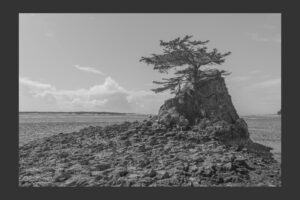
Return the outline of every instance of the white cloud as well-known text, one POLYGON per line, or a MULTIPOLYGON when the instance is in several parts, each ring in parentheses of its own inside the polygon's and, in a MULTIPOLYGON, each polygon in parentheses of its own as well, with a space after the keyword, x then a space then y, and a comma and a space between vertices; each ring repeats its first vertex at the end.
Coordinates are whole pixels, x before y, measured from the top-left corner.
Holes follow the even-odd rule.
POLYGON ((250 74, 258 74, 262 72, 261 70, 254 70, 250 71, 250 74))
POLYGON ((74 67, 79 70, 88 72, 101 75, 106 75, 104 73, 99 70, 96 69, 91 67, 87 67, 76 65, 74 67))
MULTIPOLYGON (((255 82, 255 80, 257 85, 257 81, 262 80, 265 80, 272 77, 270 74, 263 74, 263 71, 259 70, 253 70, 248 72, 247 71, 247 75, 240 75, 234 76, 230 76, 225 80, 228 80, 228 82, 243 82, 251 80, 253 82, 255 82)), ((269 81, 268 79, 267 83, 269 81)))
POLYGON ((35 81, 33 81, 27 78, 20 77, 20 88, 28 95, 34 98, 48 103, 55 104, 59 110, 72 111, 80 110, 87 111, 102 111, 125 112, 152 113, 156 113, 158 108, 166 98, 168 94, 156 94, 151 91, 138 90, 140 91, 127 90, 121 86, 114 80, 110 77, 106 77, 105 81, 101 84, 95 85, 88 88, 84 88, 75 90, 60 90, 49 84, 42 83, 35 81))
POLYGON ((245 87, 244 89, 249 92, 251 91, 256 92, 260 92, 260 91, 266 94, 269 92, 276 91, 280 91, 281 89, 281 78, 274 78, 272 79, 266 80, 259 82, 257 82, 245 87))
POLYGON ((278 29, 280 28, 276 25, 270 24, 265 23, 267 24, 263 24, 262 27, 262 28, 267 29, 272 29, 270 30, 278 29))
POLYGON ((229 81, 238 82, 250 80, 252 78, 249 76, 236 76, 228 78, 229 81))
POLYGON ((35 81, 33 81, 26 77, 23 77, 19 78, 19 83, 26 88, 30 89, 28 91, 31 95, 38 96, 38 94, 42 93, 46 91, 55 91, 56 89, 55 87, 49 84, 42 83, 35 81))
POLYGON ((22 84, 26 85, 35 89, 51 89, 51 90, 55 88, 49 84, 46 84, 35 81, 33 81, 26 77, 20 77, 19 80, 20 84, 22 84))
POLYGON ((254 84, 249 87, 251 88, 261 88, 261 89, 273 87, 280 87, 281 83, 281 78, 274 78, 276 79, 271 79, 257 83, 254 84))
POLYGON ((250 34, 251 38, 255 41, 264 42, 270 42, 281 43, 281 38, 280 34, 276 34, 271 36, 262 36, 256 33, 252 33, 250 34))
POLYGON ((263 75, 258 78, 263 79, 264 79, 264 80, 272 77, 272 75, 268 74, 264 74, 266 75, 263 75))

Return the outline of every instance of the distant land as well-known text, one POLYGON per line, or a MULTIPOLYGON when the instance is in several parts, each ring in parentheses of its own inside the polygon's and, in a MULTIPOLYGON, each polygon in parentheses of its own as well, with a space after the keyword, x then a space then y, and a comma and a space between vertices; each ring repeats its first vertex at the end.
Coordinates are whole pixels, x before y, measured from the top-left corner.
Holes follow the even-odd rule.
POLYGON ((279 115, 281 115, 281 109, 276 113, 279 115))
POLYGON ((80 114, 78 115, 83 114, 89 114, 106 115, 147 115, 145 114, 129 113, 110 112, 93 112, 87 111, 89 112, 85 111, 71 112, 65 112, 49 111, 19 111, 19 113, 26 114, 37 114, 41 113, 46 114, 80 114))
MULTIPOLYGON (((86 111, 69 111, 71 112, 65 111, 19 111, 20 114, 56 114, 76 114, 81 115, 87 114, 104 115, 142 115, 149 116, 154 114, 148 114, 134 113, 130 113, 112 112, 106 112, 86 111)), ((241 115, 241 117, 247 117, 270 116, 279 115, 282 113, 278 114, 279 112, 275 114, 260 114, 254 115, 256 114, 245 115, 241 115)))

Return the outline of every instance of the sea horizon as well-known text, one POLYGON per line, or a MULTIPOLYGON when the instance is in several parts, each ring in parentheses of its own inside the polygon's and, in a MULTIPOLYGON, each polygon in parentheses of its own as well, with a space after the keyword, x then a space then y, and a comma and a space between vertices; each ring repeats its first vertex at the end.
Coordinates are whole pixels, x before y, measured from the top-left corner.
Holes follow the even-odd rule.
MULTIPOLYGON (((27 114, 42 113, 48 114, 46 113, 54 114, 58 114, 62 113, 63 115, 64 113, 71 114, 103 114, 128 115, 158 115, 156 114, 146 113, 142 113, 124 112, 120 112, 102 111, 19 111, 19 115, 21 113, 27 114)), ((239 116, 244 117, 261 116, 282 116, 275 113, 267 113, 265 114, 239 114, 239 116)))

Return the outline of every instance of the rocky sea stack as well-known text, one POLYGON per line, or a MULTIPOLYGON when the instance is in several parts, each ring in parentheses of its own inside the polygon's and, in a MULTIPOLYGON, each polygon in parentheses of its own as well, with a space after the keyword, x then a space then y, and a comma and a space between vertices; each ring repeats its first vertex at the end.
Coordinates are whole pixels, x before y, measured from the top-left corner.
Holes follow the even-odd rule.
POLYGON ((232 103, 225 84, 224 78, 220 75, 218 70, 211 70, 204 81, 195 88, 185 85, 175 97, 166 101, 161 107, 157 116, 151 116, 142 122, 125 123, 102 127, 89 127, 73 133, 63 133, 33 141, 20 147, 19 152, 19 186, 26 186, 116 186, 135 187, 178 186, 194 187, 201 186, 281 186, 281 175, 280 164, 274 160, 270 152, 271 148, 255 143, 250 138, 246 122, 239 117, 232 103))
POLYGON ((170 126, 174 125, 178 126, 182 126, 186 125, 186 127, 194 125, 203 127, 211 123, 218 124, 223 127, 218 133, 220 138, 232 140, 233 139, 242 139, 249 140, 249 135, 247 125, 245 121, 239 117, 232 103, 231 98, 226 87, 225 81, 219 70, 210 70, 206 72, 203 72, 206 79, 202 80, 196 87, 189 84, 184 85, 183 89, 173 98, 166 101, 161 107, 157 117, 159 121, 170 126))

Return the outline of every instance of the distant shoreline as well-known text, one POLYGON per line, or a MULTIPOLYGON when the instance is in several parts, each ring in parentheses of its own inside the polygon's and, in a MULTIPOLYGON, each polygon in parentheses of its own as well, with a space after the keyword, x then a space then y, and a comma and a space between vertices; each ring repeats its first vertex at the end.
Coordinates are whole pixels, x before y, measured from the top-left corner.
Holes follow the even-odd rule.
POLYGON ((55 112, 47 111, 46 112, 40 111, 19 111, 19 114, 77 114, 81 115, 88 114, 107 115, 150 115, 148 114, 129 113, 125 113, 113 112, 89 112, 85 111, 73 112, 57 112, 53 111, 55 112))
POLYGON ((256 117, 256 118, 263 117, 281 117, 281 115, 273 114, 267 114, 261 115, 262 114, 258 115, 245 115, 239 116, 243 118, 247 118, 256 117))
MULTIPOLYGON (((19 114, 80 114, 90 114, 107 115, 146 115, 144 116, 155 115, 153 114, 147 114, 135 113, 131 113, 113 112, 102 112, 84 111, 72 112, 62 111, 19 111, 19 114)), ((263 117, 268 116, 272 117, 275 116, 279 116, 281 115, 273 114, 260 114, 256 115, 250 114, 252 115, 241 115, 241 117, 263 117)))

